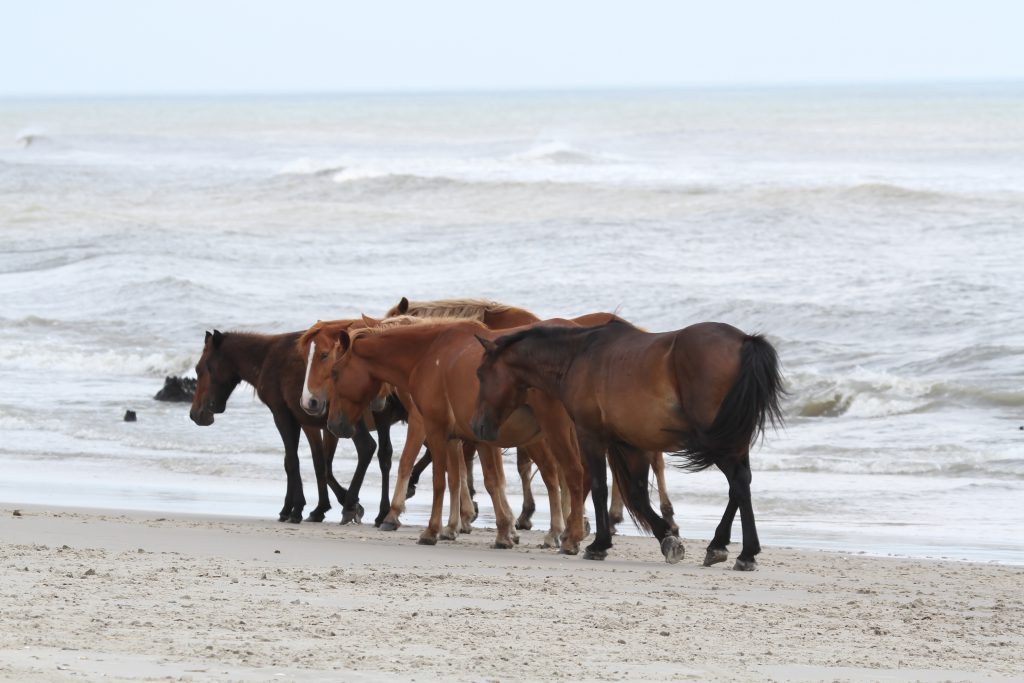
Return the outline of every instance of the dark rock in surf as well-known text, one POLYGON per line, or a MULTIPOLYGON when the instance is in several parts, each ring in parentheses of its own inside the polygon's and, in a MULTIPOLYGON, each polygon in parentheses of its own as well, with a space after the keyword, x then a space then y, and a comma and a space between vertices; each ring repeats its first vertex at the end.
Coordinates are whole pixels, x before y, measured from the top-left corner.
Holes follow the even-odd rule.
POLYGON ((163 387, 154 397, 155 400, 171 402, 191 402, 195 394, 197 380, 194 378, 187 378, 175 376, 167 376, 163 387))
POLYGON ((137 422, 137 417, 136 412, 131 410, 127 410, 124 416, 123 420, 126 422, 137 422))

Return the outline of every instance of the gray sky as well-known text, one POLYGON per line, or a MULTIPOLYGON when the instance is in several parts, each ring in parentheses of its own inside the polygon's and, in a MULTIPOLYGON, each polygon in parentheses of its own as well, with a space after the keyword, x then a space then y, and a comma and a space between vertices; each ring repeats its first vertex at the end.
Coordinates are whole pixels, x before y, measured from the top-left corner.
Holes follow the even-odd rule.
POLYGON ((919 0, 672 2, 633 0, 518 0, 514 2, 427 0, 362 0, 358 2, 227 0, 6 0, 0 7, 0 96, 216 93, 247 93, 634 87, 1024 80, 1024 2, 1013 0, 919 0))

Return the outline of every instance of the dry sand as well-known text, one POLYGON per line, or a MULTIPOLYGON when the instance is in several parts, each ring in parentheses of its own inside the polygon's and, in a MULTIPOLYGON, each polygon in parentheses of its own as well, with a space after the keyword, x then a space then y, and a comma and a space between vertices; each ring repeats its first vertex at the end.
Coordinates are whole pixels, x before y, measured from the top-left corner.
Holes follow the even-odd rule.
POLYGON ((700 567, 705 541, 687 540, 687 557, 679 565, 665 565, 653 539, 618 537, 608 561, 595 563, 537 548, 541 533, 525 532, 517 550, 488 549, 494 533, 483 529, 435 547, 417 547, 415 527, 388 534, 369 526, 291 525, 269 521, 89 510, 24 508, 0 507, 0 681, 236 680, 240 681, 547 680, 1024 681, 1024 568, 942 561, 896 559, 765 547, 757 573, 732 572, 727 565, 700 567))

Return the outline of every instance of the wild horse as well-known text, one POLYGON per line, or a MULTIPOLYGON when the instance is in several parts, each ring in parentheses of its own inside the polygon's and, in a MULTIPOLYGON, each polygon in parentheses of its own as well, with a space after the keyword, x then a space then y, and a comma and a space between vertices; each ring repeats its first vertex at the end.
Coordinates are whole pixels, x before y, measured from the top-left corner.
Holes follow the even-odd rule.
POLYGON ((529 408, 509 417, 491 439, 475 439, 469 424, 477 393, 476 370, 482 353, 474 337, 478 334, 496 338, 502 333, 491 331, 477 321, 405 318, 384 320, 381 326, 340 332, 338 339, 339 354, 331 373, 333 383, 329 395, 329 429, 342 437, 350 431, 352 421, 379 390, 382 383, 390 383, 411 399, 417 414, 410 410, 410 432, 418 424, 434 455, 434 497, 430 521, 419 542, 433 545, 438 538, 453 538, 467 527, 461 497, 459 442, 474 442, 480 455, 486 488, 492 497, 498 529, 494 547, 507 548, 515 541, 511 513, 504 492, 504 475, 499 448, 514 446, 527 447, 533 460, 555 486, 549 488, 553 509, 559 509, 558 468, 563 468, 572 501, 568 527, 562 535, 561 514, 553 514, 552 528, 544 542, 553 546, 560 541, 563 552, 577 553, 583 530, 582 516, 583 490, 582 468, 567 415, 558 403, 539 394, 526 398, 529 408), (439 526, 447 472, 450 498, 449 522, 442 532, 439 526))
MULTIPOLYGON (((312 417, 299 408, 299 404, 305 357, 298 352, 299 332, 274 335, 216 331, 206 333, 202 354, 196 366, 197 388, 190 412, 191 419, 201 427, 214 423, 214 415, 224 413, 228 398, 242 380, 254 387, 260 399, 271 411, 285 449, 286 495, 279 517, 280 521, 301 522, 306 501, 303 493, 298 458, 299 432, 305 433, 311 449, 318 490, 318 505, 308 516, 307 521, 320 522, 331 507, 327 491, 329 485, 343 506, 343 523, 358 519, 363 512, 358 500, 358 485, 347 490, 337 482, 331 469, 337 441, 333 435, 321 432, 326 423, 325 417, 312 417)), ((401 406, 390 405, 375 416, 380 445, 378 456, 383 478, 383 500, 387 500, 388 475, 392 453, 389 430, 390 424, 401 416, 401 406)), ((377 446, 361 420, 352 437, 359 455, 357 474, 365 471, 377 446)))
POLYGON ((783 424, 779 401, 784 392, 775 349, 761 335, 750 335, 723 323, 701 323, 673 332, 650 334, 618 320, 584 330, 539 326, 493 340, 479 338, 485 351, 479 371, 480 389, 473 425, 477 438, 490 439, 505 419, 524 404, 527 390, 533 387, 559 399, 574 421, 580 448, 589 470, 592 497, 597 514, 597 535, 584 557, 603 560, 612 544, 607 511, 607 482, 603 464, 606 452, 616 479, 624 485, 625 504, 638 523, 655 534, 668 561, 682 557, 682 545, 665 523, 650 507, 647 485, 650 452, 669 451, 685 459, 684 469, 696 471, 716 465, 729 480, 729 503, 707 551, 705 566, 727 560, 734 513, 740 510, 744 545, 733 569, 753 571, 760 548, 751 501, 749 450, 769 421, 774 427, 783 424))

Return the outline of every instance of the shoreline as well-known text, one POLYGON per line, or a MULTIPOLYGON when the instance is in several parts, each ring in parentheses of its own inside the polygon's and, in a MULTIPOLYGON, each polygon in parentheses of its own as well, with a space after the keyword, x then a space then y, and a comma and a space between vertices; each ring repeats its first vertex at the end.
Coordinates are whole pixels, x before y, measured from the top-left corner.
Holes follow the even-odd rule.
POLYGON ((508 552, 488 548, 494 534, 483 528, 432 548, 415 545, 417 526, 385 534, 368 525, 342 527, 335 523, 294 525, 249 518, 0 504, 3 597, 0 609, 0 681, 153 680, 169 677, 197 680, 527 680, 931 680, 1020 681, 1020 652, 1024 644, 1022 568, 1009 565, 882 557, 766 546, 756 573, 732 572, 730 562, 709 568, 700 567, 705 541, 685 539, 687 556, 677 565, 666 564, 652 538, 618 536, 606 562, 591 562, 537 548, 542 532, 521 532, 522 544, 508 552))

